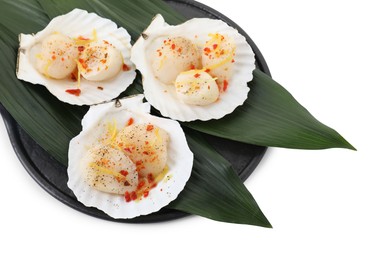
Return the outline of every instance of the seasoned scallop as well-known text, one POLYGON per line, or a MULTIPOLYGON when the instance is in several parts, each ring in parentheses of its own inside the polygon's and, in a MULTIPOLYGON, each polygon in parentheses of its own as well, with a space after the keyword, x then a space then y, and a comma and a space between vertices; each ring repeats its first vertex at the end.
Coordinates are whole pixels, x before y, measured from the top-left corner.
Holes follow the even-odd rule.
POLYGON ((131 37, 125 29, 117 27, 115 23, 110 20, 100 17, 94 13, 90 13, 79 9, 74 9, 69 13, 56 17, 41 31, 34 34, 20 34, 20 39, 18 62, 16 73, 19 79, 35 84, 43 85, 55 96, 61 101, 75 105, 91 105, 112 100, 129 87, 136 75, 134 66, 131 60, 131 37))
POLYGON ((193 164, 193 155, 188 146, 184 133, 179 124, 175 121, 150 115, 150 105, 142 102, 144 95, 138 95, 133 97, 122 99, 116 102, 109 102, 91 107, 82 120, 82 132, 71 140, 69 148, 68 187, 72 190, 79 201, 85 205, 98 208, 114 218, 131 218, 141 215, 145 215, 157 211, 174 200, 183 189, 190 176, 193 164))
POLYGON ((156 15, 152 22, 133 46, 132 51, 132 59, 138 69, 142 73, 144 92, 147 101, 164 116, 181 121, 186 121, 219 119, 231 113, 247 99, 249 88, 246 84, 253 79, 252 73, 255 68, 255 55, 244 37, 235 29, 227 25, 223 21, 205 18, 194 18, 182 24, 174 26, 168 25, 161 15, 156 15), (194 76, 203 75, 206 81, 197 80, 194 76), (204 82, 213 82, 208 84, 204 82))

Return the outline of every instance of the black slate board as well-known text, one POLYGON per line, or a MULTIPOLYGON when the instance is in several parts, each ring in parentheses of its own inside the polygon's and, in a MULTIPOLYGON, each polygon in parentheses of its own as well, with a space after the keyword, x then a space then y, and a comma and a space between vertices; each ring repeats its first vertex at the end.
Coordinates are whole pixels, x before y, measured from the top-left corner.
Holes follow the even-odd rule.
MULTIPOLYGON (((67 176, 66 167, 57 161, 45 151, 25 133, 4 107, 0 103, 0 111, 3 118, 13 147, 19 159, 30 175, 41 187, 58 200, 75 209, 86 214, 99 218, 112 221, 128 223, 145 223, 165 221, 187 216, 188 214, 180 211, 164 208, 158 212, 145 216, 140 216, 133 219, 114 219, 107 215, 103 212, 95 208, 86 207, 78 201, 71 191, 67 186, 67 176)), ((231 164, 241 179, 245 180, 249 177, 264 155, 267 147, 254 146, 211 136, 206 136, 207 140, 214 146, 216 150, 226 158, 231 164)), ((256 56, 256 64, 258 68, 267 74, 271 74, 264 59, 258 48, 251 39, 241 28, 228 18, 215 10, 195 1, 187 0, 165 0, 168 4, 187 18, 202 17, 221 19, 236 29, 246 37, 256 56)))

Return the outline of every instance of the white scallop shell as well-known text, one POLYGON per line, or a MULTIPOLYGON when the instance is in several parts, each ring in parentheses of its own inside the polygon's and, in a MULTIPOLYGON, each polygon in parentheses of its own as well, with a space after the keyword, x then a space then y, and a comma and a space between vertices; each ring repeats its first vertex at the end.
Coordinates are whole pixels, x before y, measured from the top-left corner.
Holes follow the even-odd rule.
POLYGON ((33 35, 20 34, 20 43, 17 72, 16 73, 18 78, 32 83, 46 86, 47 89, 61 101, 76 105, 88 105, 100 103, 104 101, 109 101, 116 97, 128 87, 133 81, 136 75, 133 64, 130 59, 131 53, 131 38, 127 31, 123 28, 118 28, 116 24, 108 19, 102 18, 94 13, 89 13, 83 10, 75 9, 70 12, 52 19, 45 29, 33 35), (40 43, 44 38, 55 32, 59 32, 66 36, 74 38, 82 36, 91 38, 93 29, 96 30, 98 39, 107 41, 117 48, 121 53, 125 64, 132 68, 128 71, 121 70, 118 75, 108 80, 97 82, 88 81, 82 78, 80 86, 81 92, 81 96, 76 96, 65 92, 65 90, 78 88, 78 83, 67 79, 49 79, 35 69, 34 62, 36 51, 33 47, 40 43), (103 86, 103 91, 97 88, 103 86))
POLYGON ((156 15, 152 22, 133 46, 132 51, 132 60, 141 72, 143 77, 144 94, 148 102, 153 106, 160 111, 162 115, 174 119, 181 121, 185 121, 218 119, 233 112, 238 106, 242 105, 247 98, 249 90, 247 83, 253 79, 252 73, 255 68, 255 59, 254 53, 244 37, 235 29, 227 25, 223 21, 205 18, 195 18, 176 26, 171 26, 166 23, 161 15, 156 15), (199 46, 203 46, 208 39, 209 33, 218 33, 227 35, 234 39, 236 46, 234 72, 229 81, 228 90, 222 93, 218 101, 209 105, 203 106, 197 106, 182 103, 177 99, 174 86, 163 84, 154 77, 150 61, 147 55, 147 50, 153 40, 161 36, 184 37, 189 39, 199 46))
POLYGON ((113 102, 92 106, 85 116, 82 121, 82 132, 77 136, 71 140, 69 148, 68 187, 72 190, 79 201, 89 207, 95 207, 103 211, 114 218, 132 218, 141 215, 145 215, 159 210, 174 200, 183 189, 191 174, 193 162, 193 155, 189 148, 184 134, 179 124, 175 121, 167 119, 156 117, 149 114, 150 108, 149 103, 143 103, 143 94, 132 97, 119 100, 119 107, 113 102), (125 202, 124 196, 106 193, 94 189, 88 185, 82 176, 81 158, 86 154, 87 149, 94 145, 99 136, 98 125, 113 118, 116 120, 118 129, 123 128, 130 117, 135 118, 136 122, 143 123, 151 123, 167 131, 170 137, 170 141, 168 145, 168 156, 167 165, 169 169, 164 179, 160 181, 156 188, 150 190, 148 197, 142 199, 138 201, 125 202))

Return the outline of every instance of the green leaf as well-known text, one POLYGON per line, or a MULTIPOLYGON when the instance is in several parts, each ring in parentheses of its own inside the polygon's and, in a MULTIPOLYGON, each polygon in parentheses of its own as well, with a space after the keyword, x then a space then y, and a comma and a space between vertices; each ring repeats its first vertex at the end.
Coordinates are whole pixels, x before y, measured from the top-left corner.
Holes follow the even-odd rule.
POLYGON ((219 120, 214 120, 207 122, 196 122, 186 123, 185 125, 199 131, 229 139, 257 145, 304 149, 346 148, 351 149, 355 149, 352 145, 345 140, 339 133, 320 122, 309 113, 304 107, 300 105, 288 91, 257 68, 254 72, 254 78, 249 84, 250 89, 249 96, 244 105, 238 108, 231 114, 219 120))
POLYGON ((37 0, 50 18, 53 18, 57 16, 68 12, 75 8, 78 8, 94 12, 101 16, 109 19, 115 22, 120 26, 124 27, 128 31, 132 38, 133 43, 139 36, 141 32, 145 30, 153 18, 157 13, 161 13, 167 21, 172 24, 176 24, 185 20, 184 17, 175 12, 166 4, 162 1, 144 0, 132 0, 128 1, 116 0, 105 1, 97 0, 68 0, 64 1, 56 0, 37 0))
MULTIPOLYGON (((280 85, 258 69, 253 72, 254 78, 248 85, 251 89, 248 98, 243 106, 239 107, 231 114, 221 119, 204 122, 199 121, 183 124, 186 126, 199 131, 228 139, 256 145, 303 149, 312 149, 341 148, 356 149, 341 136, 341 135, 331 128, 321 123, 315 118, 301 105, 280 85), (254 131, 246 131, 246 129, 254 129, 254 131)), ((51 18, 71 10, 77 6, 97 13, 114 21, 128 30, 134 40, 147 27, 155 14, 161 13, 169 24, 177 24, 185 21, 184 17, 180 16, 171 8, 162 1, 131 0, 129 5, 127 1, 115 0, 111 1, 89 0, 80 1, 76 0, 63 1, 51 0, 38 0, 51 18)), ((132 86, 138 91, 143 91, 137 80, 132 86)))
MULTIPOLYGON (((72 106, 61 102, 49 93, 44 87, 30 84, 17 79, 15 73, 18 42, 17 37, 20 32, 36 32, 44 28, 50 19, 41 10, 37 2, 25 0, 16 5, 11 1, 6 1, 1 5, 0 28, 2 33, 0 37, 0 78, 0 100, 13 117, 21 126, 40 146, 65 165, 67 165, 68 144, 71 138, 78 134, 82 128, 80 122, 88 107, 72 106), (18 14, 17 20, 12 21, 10 15, 18 14)), ((192 176, 187 185, 187 190, 169 207, 221 221, 270 227, 269 223, 260 210, 254 199, 231 168, 230 164, 202 139, 199 134, 191 131, 187 135, 190 146, 195 154, 194 168, 192 176)), ((91 2, 95 3, 101 15, 107 17, 104 13, 111 13, 114 9, 100 1, 74 1, 75 6, 67 5, 72 1, 41 1, 41 3, 50 14, 55 16, 80 5, 91 2)), ((135 87, 128 88, 125 94, 129 95, 143 91, 140 84, 141 80, 138 76, 135 81, 135 87)), ((92 12, 94 6, 89 5, 82 7, 92 12)), ((152 11, 148 9, 148 17, 154 16, 152 11)), ((138 6, 141 2, 129 2, 138 6)), ((130 13, 125 14, 130 17, 130 13)))
POLYGON ((195 155, 194 167, 192 175, 189 181, 177 199, 171 203, 168 207, 219 221, 235 223, 255 225, 265 227, 272 227, 260 209, 252 196, 237 176, 229 163, 224 158, 214 151, 212 147, 207 144, 200 135, 191 131, 186 131, 188 144, 195 155))
POLYGON ((2 80, 0 82, 0 101, 25 131, 38 143, 47 151, 62 163, 67 165, 67 150, 69 141, 75 134, 81 130, 79 122, 84 113, 85 108, 73 109, 73 106, 60 102, 42 86, 34 85, 18 80, 15 75, 18 43, 18 34, 24 32, 36 32, 44 28, 49 21, 48 17, 42 12, 38 2, 24 0, 17 3, 13 1, 4 1, 1 6, 0 27, 1 31, 0 40, 0 57, 1 63, 0 76, 2 80))

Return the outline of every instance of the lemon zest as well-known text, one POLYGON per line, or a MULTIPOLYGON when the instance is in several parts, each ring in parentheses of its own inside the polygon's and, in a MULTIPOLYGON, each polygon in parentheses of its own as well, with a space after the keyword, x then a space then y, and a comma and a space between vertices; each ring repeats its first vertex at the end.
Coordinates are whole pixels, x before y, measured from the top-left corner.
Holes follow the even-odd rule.
POLYGON ((162 59, 161 59, 159 63, 159 67, 158 70, 160 70, 164 65, 165 60, 167 59, 166 55, 164 55, 162 59))
POLYGON ((78 45, 86 45, 93 42, 97 41, 97 34, 96 29, 93 29, 92 34, 92 38, 90 39, 85 39, 79 38, 79 37, 74 39, 77 46, 78 45))
POLYGON ((113 123, 109 122, 107 128, 109 136, 110 134, 110 138, 109 142, 112 143, 113 143, 117 135, 117 123, 115 119, 113 119, 113 123))
POLYGON ((92 168, 95 169, 97 174, 107 174, 112 175, 118 178, 124 178, 124 176, 117 172, 104 167, 100 166, 97 164, 93 162, 88 165, 92 168))
POLYGON ((213 65, 209 66, 204 69, 207 69, 212 70, 222 66, 226 64, 227 63, 231 62, 233 59, 235 51, 235 48, 234 48, 230 55, 220 62, 213 65))
POLYGON ((50 77, 48 73, 48 70, 52 63, 53 62, 49 59, 48 59, 46 64, 44 68, 44 74, 47 78, 51 78, 50 77))
POLYGON ((42 60, 43 60, 43 55, 40 53, 39 53, 35 55, 36 58, 42 60))
POLYGON ((211 33, 207 35, 212 38, 206 43, 206 45, 210 45, 210 46, 214 44, 215 43, 219 45, 220 45, 222 40, 221 41, 221 37, 224 36, 218 33, 214 34, 211 33))
POLYGON ((81 75, 81 70, 85 70, 84 69, 82 65, 77 58, 76 60, 75 58, 75 62, 77 63, 77 86, 80 87, 81 75))

